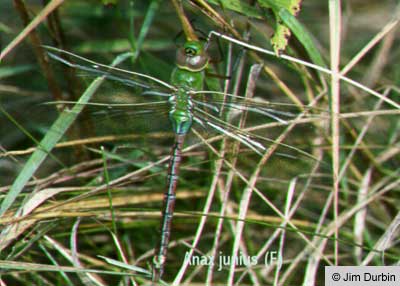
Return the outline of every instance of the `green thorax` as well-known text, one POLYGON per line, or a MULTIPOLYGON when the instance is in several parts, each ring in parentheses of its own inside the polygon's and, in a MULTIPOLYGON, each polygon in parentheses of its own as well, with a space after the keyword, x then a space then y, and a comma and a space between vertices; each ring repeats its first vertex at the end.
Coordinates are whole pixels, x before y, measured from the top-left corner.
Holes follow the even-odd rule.
POLYGON ((205 52, 203 44, 196 41, 190 41, 177 51, 176 67, 173 71, 171 77, 171 83, 178 89, 174 95, 172 96, 170 101, 172 106, 169 116, 172 123, 174 132, 178 134, 186 134, 191 128, 193 116, 191 112, 192 102, 191 103, 190 91, 202 90, 204 78, 204 70, 208 63, 208 57, 205 52))

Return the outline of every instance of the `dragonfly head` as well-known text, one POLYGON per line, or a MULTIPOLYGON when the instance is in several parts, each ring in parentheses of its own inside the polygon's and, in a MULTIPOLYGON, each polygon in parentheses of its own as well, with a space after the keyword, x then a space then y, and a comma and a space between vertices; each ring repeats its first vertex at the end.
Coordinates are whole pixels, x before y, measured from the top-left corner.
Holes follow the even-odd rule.
POLYGON ((208 63, 209 58, 205 51, 204 44, 198 41, 187 41, 177 52, 176 63, 179 68, 188 70, 194 72, 201 71, 205 69, 208 63))

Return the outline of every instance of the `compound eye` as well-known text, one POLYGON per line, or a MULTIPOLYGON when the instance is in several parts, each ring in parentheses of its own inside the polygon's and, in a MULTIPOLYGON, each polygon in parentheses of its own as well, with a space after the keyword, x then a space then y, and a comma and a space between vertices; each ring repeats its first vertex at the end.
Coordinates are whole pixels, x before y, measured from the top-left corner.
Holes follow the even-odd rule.
POLYGON ((196 50, 192 48, 188 47, 190 48, 185 48, 185 54, 188 56, 192 57, 196 55, 196 50))
POLYGON ((204 50, 202 45, 200 43, 191 41, 193 42, 187 42, 183 47, 179 48, 177 52, 176 63, 178 67, 191 71, 199 71, 204 69, 207 65, 208 61, 208 57, 204 50))

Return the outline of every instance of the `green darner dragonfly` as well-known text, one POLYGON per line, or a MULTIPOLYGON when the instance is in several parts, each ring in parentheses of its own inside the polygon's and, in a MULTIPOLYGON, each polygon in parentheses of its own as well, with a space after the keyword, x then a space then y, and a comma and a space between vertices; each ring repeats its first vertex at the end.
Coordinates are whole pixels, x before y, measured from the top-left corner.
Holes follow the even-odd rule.
MULTIPOLYGON (((206 47, 203 43, 196 41, 188 41, 177 52, 176 66, 171 75, 171 85, 162 81, 146 75, 100 64, 63 50, 47 47, 50 57, 72 68, 104 77, 132 88, 140 88, 143 96, 155 95, 167 99, 152 104, 169 104, 168 116, 174 133, 174 142, 171 152, 162 212, 162 217, 160 229, 160 239, 153 260, 153 281, 158 281, 163 274, 171 232, 171 225, 175 204, 175 195, 178 182, 180 165, 182 160, 182 151, 185 138, 191 129, 193 123, 197 123, 206 128, 210 128, 224 136, 228 136, 240 142, 257 153, 262 154, 267 148, 265 147, 271 140, 242 130, 223 120, 221 113, 222 108, 240 111, 246 110, 276 121, 281 124, 287 124, 287 118, 292 118, 296 116, 293 112, 275 110, 273 104, 247 99, 239 96, 227 95, 229 101, 213 100, 211 95, 219 92, 207 92, 203 91, 205 71, 209 61, 206 51, 206 47), (198 99, 200 95, 206 96, 206 101, 198 99), (62 58, 67 55, 68 59, 62 58)), ((135 105, 112 103, 103 104, 103 108, 121 107, 134 108, 135 105)), ((92 102, 88 106, 97 104, 92 102)), ((286 107, 290 107, 289 103, 286 107)))

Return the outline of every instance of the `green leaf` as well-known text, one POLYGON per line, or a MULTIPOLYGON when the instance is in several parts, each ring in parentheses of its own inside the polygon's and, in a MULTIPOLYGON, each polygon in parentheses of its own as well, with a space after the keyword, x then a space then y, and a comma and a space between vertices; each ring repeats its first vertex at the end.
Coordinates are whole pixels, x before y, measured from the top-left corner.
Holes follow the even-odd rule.
POLYGON ((258 0, 259 6, 266 8, 271 8, 275 15, 277 22, 274 35, 271 39, 271 43, 273 47, 276 54, 278 55, 282 53, 286 49, 289 39, 291 35, 291 30, 281 18, 280 11, 284 10, 294 17, 300 12, 300 8, 302 0, 258 0))
POLYGON ((101 0, 102 4, 107 6, 108 5, 116 5, 118 2, 118 0, 101 0))
POLYGON ((298 20, 285 9, 281 9, 279 12, 279 15, 282 20, 290 29, 301 43, 307 52, 313 62, 319 66, 326 67, 326 65, 321 54, 315 44, 310 33, 308 31, 298 20))
POLYGON ((255 7, 245 3, 243 1, 237 0, 208 0, 208 2, 212 4, 219 5, 223 8, 226 9, 242 14, 248 17, 256 18, 261 19, 262 15, 259 10, 255 7))
MULTIPOLYGON (((273 47, 276 54, 278 55, 284 51, 288 45, 288 41, 291 35, 291 30, 282 18, 281 19, 280 11, 284 10, 294 17, 300 12, 300 8, 302 0, 258 0, 259 7, 270 9, 272 10, 275 16, 277 22, 274 28, 274 34, 271 39, 271 43, 273 47)), ((231 10, 249 17, 260 19, 265 17, 260 10, 256 6, 252 6, 247 4, 240 0, 208 0, 208 2, 216 5, 220 5, 222 8, 231 10)))

